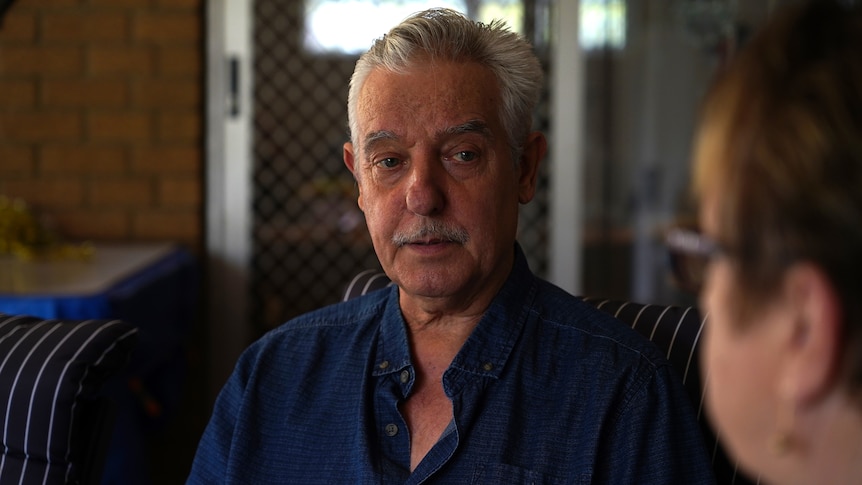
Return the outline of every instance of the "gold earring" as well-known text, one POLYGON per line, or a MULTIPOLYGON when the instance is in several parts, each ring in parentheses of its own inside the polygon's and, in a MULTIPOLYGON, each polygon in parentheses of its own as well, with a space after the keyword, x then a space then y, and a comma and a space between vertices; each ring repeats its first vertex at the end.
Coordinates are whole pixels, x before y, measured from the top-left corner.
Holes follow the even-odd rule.
POLYGON ((774 434, 771 441, 771 448, 774 454, 778 456, 785 456, 790 450, 792 448, 793 440, 790 433, 786 431, 779 431, 774 434))
POLYGON ((777 429, 770 441, 770 447, 774 454, 778 456, 784 456, 794 447, 794 440, 792 436, 792 431, 795 418, 795 411, 793 405, 779 406, 777 425, 777 429))

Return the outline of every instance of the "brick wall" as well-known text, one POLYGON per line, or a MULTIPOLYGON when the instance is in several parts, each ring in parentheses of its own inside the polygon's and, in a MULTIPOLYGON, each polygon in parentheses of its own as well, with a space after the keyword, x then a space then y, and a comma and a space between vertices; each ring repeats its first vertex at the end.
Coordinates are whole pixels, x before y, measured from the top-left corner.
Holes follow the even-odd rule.
POLYGON ((48 218, 60 234, 71 240, 114 241, 175 240, 199 250, 203 235, 203 10, 201 0, 15 0, 0 26, 0 194, 23 198, 34 210, 48 218))

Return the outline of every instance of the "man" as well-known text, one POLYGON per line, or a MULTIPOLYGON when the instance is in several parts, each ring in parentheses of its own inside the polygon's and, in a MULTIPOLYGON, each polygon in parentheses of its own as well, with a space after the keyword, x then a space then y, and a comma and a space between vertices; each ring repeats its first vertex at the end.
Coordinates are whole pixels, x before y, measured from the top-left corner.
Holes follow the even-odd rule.
POLYGON ((538 166, 546 151, 545 137, 531 130, 531 113, 538 98, 543 74, 528 43, 499 24, 479 25, 452 11, 434 9, 413 16, 384 36, 357 62, 347 101, 352 140, 344 145, 344 161, 358 182, 359 198, 379 260, 397 286, 302 316, 271 332, 245 352, 217 402, 194 463, 189 483, 712 483, 711 469, 686 394, 659 353, 627 327, 531 274, 516 240, 518 206, 534 196, 538 166))

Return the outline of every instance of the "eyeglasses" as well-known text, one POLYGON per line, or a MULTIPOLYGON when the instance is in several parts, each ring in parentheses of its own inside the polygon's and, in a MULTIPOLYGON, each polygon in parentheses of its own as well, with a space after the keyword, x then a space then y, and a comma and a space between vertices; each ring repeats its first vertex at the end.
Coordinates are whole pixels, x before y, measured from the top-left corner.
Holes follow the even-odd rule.
POLYGON ((683 290, 694 293, 698 293, 702 287, 705 280, 706 269, 709 262, 716 257, 726 252, 716 241, 694 230, 677 227, 668 230, 664 239, 669 252, 671 269, 675 283, 683 290))

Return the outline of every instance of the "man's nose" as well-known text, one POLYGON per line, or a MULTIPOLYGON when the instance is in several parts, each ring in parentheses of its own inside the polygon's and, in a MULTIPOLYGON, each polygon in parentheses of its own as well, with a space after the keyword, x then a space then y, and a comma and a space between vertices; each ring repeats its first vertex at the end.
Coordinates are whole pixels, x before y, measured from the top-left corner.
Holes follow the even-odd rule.
POLYGON ((433 216, 443 211, 446 201, 444 186, 445 182, 445 170, 442 166, 440 160, 433 156, 428 155, 414 158, 411 164, 411 170, 406 195, 406 202, 408 210, 420 216, 433 216))

